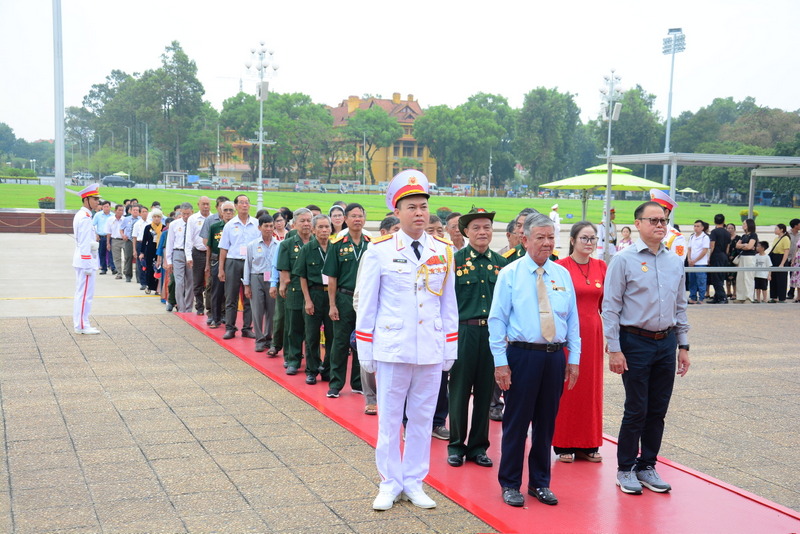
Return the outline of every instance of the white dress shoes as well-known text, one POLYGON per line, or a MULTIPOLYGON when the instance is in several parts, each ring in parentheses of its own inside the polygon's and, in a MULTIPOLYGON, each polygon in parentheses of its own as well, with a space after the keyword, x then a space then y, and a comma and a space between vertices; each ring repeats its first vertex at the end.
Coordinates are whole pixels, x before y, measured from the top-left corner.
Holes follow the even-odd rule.
POLYGON ((381 491, 375 499, 373 503, 373 509, 376 510, 383 511, 388 510, 392 508, 394 503, 398 501, 400 497, 399 495, 393 495, 392 493, 381 491))
POLYGON ((419 491, 409 492, 405 492, 401 494, 402 499, 410 502, 414 505, 420 508, 428 509, 436 507, 436 504, 424 491, 420 490, 419 491))
POLYGON ((75 333, 79 334, 92 335, 100 334, 102 332, 96 328, 92 327, 88 327, 86 328, 81 329, 79 328, 75 328, 75 333))

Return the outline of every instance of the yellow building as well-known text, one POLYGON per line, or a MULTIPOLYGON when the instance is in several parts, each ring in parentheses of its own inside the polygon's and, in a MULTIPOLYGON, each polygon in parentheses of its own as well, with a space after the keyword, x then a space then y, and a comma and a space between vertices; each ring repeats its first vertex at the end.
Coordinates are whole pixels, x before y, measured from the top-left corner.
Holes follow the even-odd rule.
POLYGON ((257 146, 241 138, 235 130, 227 129, 220 132, 220 139, 219 154, 211 151, 201 153, 199 171, 208 173, 213 175, 212 164, 216 169, 216 175, 223 184, 256 181, 257 168, 253 173, 248 162, 251 156, 250 151, 257 151, 257 146))
MULTIPOLYGON (((419 161, 419 168, 429 179, 431 183, 436 183, 436 161, 431 155, 427 147, 420 146, 414 137, 413 132, 414 121, 423 114, 421 107, 411 94, 405 101, 401 99, 400 93, 394 93, 392 99, 370 98, 362 99, 356 96, 351 96, 337 107, 330 109, 334 119, 334 127, 342 127, 346 125, 348 118, 360 109, 369 109, 376 105, 383 108, 391 117, 395 117, 403 130, 403 135, 391 147, 379 149, 375 154, 372 161, 372 169, 377 182, 388 182, 397 173, 402 170, 399 162, 403 158, 410 158, 419 161)), ((359 143, 356 159, 361 164, 363 156, 363 146, 359 143)), ((340 164, 347 164, 345 160, 340 164)))

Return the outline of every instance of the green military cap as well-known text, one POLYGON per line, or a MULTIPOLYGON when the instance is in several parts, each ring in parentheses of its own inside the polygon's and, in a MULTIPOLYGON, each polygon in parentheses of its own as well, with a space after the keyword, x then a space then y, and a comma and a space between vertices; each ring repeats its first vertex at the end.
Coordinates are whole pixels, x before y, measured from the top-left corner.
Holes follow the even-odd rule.
POLYGON ((494 220, 495 212, 489 212, 482 208, 478 208, 473 205, 472 209, 466 214, 460 216, 459 221, 459 230, 466 238, 466 233, 465 231, 469 223, 473 220, 483 218, 487 218, 492 221, 494 220))

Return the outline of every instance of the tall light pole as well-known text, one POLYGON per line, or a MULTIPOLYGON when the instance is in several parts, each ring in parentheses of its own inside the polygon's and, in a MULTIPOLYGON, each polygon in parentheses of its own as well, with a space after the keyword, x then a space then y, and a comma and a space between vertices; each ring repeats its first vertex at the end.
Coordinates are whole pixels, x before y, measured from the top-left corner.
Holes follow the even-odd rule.
MULTIPOLYGON (((685 50, 685 36, 680 28, 671 28, 668 32, 668 37, 663 39, 663 49, 662 51, 664 55, 671 55, 671 66, 667 116, 665 143, 664 153, 670 153, 671 116, 672 94, 675 58, 675 54, 685 50)), ((669 165, 664 165, 663 169, 662 184, 667 184, 669 172, 669 165)), ((674 195, 674 190, 670 193, 674 195)))
POLYGON ((271 141, 265 142, 263 134, 263 103, 266 99, 268 94, 268 81, 264 82, 265 72, 271 68, 273 73, 278 69, 278 65, 273 62, 274 50, 268 50, 265 46, 265 42, 261 41, 258 49, 251 49, 251 59, 244 64, 249 71, 253 66, 258 73, 259 81, 257 95, 259 102, 259 124, 258 137, 257 141, 259 148, 258 180, 257 197, 257 210, 263 209, 263 147, 264 143, 273 144, 271 141))
POLYGON ((617 85, 621 80, 621 76, 615 75, 615 71, 612 68, 610 76, 604 76, 607 86, 601 90, 604 111, 604 120, 608 120, 608 127, 606 153, 607 173, 607 178, 605 202, 605 224, 603 255, 604 261, 608 262, 610 258, 609 250, 611 225, 612 168, 611 157, 612 152, 611 143, 612 122, 618 120, 621 109, 621 103, 614 103, 623 95, 617 85))
POLYGON ((62 22, 61 0, 52 0, 53 22, 54 83, 55 144, 54 149, 55 169, 55 208, 61 210, 66 209, 65 158, 65 117, 64 94, 63 55, 62 22))

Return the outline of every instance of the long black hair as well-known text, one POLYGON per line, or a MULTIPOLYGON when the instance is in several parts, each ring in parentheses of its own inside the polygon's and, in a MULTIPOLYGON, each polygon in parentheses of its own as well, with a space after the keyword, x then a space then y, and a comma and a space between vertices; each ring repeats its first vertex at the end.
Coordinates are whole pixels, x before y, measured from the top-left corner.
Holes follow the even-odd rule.
POLYGON ((574 250, 574 242, 577 238, 578 235, 584 228, 589 227, 593 228, 597 234, 597 229, 595 225, 588 221, 581 221, 574 224, 570 232, 570 237, 569 254, 571 255, 574 250))

